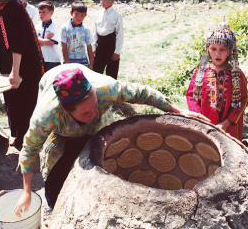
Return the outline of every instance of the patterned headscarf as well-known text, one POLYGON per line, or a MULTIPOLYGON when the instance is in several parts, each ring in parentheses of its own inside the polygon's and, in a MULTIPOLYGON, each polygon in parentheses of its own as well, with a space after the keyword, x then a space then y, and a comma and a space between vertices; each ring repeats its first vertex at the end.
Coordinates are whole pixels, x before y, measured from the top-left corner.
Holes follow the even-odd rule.
MULTIPOLYGON (((232 86, 233 84, 232 101, 231 106, 234 108, 241 107, 240 76, 240 72, 238 58, 238 52, 236 44, 236 39, 234 34, 226 23, 220 23, 217 28, 216 28, 208 34, 206 42, 206 48, 207 48, 212 44, 220 44, 225 46, 229 48, 230 52, 229 62, 232 67, 232 86)), ((206 69, 207 64, 209 60, 209 56, 203 55, 199 67, 196 77, 194 90, 193 91, 193 95, 195 100, 198 101, 201 99, 201 93, 202 81, 204 73, 206 69)))
POLYGON ((84 75, 82 71, 80 69, 76 68, 77 69, 67 70, 62 72, 54 79, 53 84, 54 89, 56 93, 61 104, 64 105, 71 103, 77 102, 85 98, 85 97, 90 90, 92 86, 91 84, 84 75))
POLYGON ((223 45, 227 47, 232 51, 235 47, 236 49, 236 39, 234 34, 229 28, 228 24, 224 23, 220 23, 219 26, 209 33, 207 37, 206 46, 208 47, 212 44, 219 44, 223 45))

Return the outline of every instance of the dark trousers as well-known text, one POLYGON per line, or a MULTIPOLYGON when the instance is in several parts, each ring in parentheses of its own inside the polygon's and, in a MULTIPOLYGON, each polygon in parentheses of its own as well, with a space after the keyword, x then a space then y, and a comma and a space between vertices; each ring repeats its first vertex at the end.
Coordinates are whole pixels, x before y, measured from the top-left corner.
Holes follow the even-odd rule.
POLYGON ((102 36, 98 35, 97 46, 95 54, 95 57, 93 65, 93 70, 97 72, 102 74, 106 67, 106 74, 116 79, 117 79, 119 67, 119 60, 114 61, 112 60, 112 56, 113 56, 116 44, 116 37, 115 33, 113 33, 106 36, 102 36))
POLYGON ((75 159, 78 157, 82 150, 85 144, 90 138, 90 136, 83 136, 85 137, 77 138, 65 138, 65 150, 62 156, 55 165, 52 169, 48 176, 46 181, 45 182, 45 196, 47 200, 49 207, 53 209, 55 205, 57 198, 70 171, 72 166, 73 166, 75 159))
POLYGON ((29 82, 23 80, 23 81, 18 89, 13 89, 4 93, 4 97, 6 108, 8 118, 8 122, 10 127, 12 137, 16 137, 16 142, 20 147, 21 148, 23 142, 23 138, 29 126, 29 122, 32 115, 34 109, 36 105, 38 93, 38 82, 29 82))
POLYGON ((45 67, 46 71, 48 71, 53 68, 61 64, 59 63, 61 62, 45 62, 45 67))

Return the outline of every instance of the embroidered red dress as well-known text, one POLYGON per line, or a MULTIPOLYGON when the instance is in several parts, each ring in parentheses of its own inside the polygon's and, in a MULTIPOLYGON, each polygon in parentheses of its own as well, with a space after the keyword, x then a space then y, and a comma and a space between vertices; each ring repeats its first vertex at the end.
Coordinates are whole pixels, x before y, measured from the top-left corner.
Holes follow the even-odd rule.
POLYGON ((205 72, 202 79, 201 97, 201 101, 196 101, 193 97, 193 91, 195 83, 195 79, 197 74, 198 69, 194 70, 194 75, 189 86, 186 96, 189 110, 194 111, 200 113, 204 115, 211 120, 211 124, 218 124, 227 119, 232 123, 226 131, 231 135, 235 137, 240 140, 242 140, 243 117, 243 113, 245 108, 247 104, 247 80, 242 71, 240 71, 240 83, 241 103, 241 107, 235 108, 231 107, 232 97, 232 92, 233 88, 232 81, 231 67, 217 72, 215 66, 212 64, 208 64, 205 72))

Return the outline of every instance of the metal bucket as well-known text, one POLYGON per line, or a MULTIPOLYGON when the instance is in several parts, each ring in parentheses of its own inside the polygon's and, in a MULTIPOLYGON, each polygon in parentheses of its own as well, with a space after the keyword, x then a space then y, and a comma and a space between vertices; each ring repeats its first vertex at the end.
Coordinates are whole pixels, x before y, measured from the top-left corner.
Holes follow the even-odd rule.
POLYGON ((23 191, 22 189, 17 189, 8 192, 2 196, 0 198, 0 229, 36 229, 40 227, 41 215, 41 207, 42 203, 41 198, 37 193, 33 192, 32 191, 31 198, 31 204, 29 210, 25 211, 22 215, 21 217, 16 216, 14 209, 23 191))

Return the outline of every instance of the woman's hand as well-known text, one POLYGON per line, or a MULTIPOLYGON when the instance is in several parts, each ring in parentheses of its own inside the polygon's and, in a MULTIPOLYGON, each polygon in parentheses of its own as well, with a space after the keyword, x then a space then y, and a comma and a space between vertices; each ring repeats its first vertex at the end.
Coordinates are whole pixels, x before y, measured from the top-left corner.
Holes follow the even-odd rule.
POLYGON ((9 81, 12 86, 12 88, 17 89, 20 85, 22 81, 22 78, 18 75, 17 75, 12 72, 11 72, 9 76, 9 81))
POLYGON ((169 112, 171 112, 183 115, 189 117, 196 118, 200 119, 204 121, 210 122, 210 119, 209 119, 203 115, 202 114, 187 110, 182 110, 173 105, 170 105, 166 108, 168 109, 164 111, 169 112))
POLYGON ((190 117, 197 118, 205 121, 210 122, 210 119, 209 119, 205 116, 199 113, 193 112, 194 111, 189 111, 183 110, 185 111, 181 111, 180 114, 190 117))
POLYGON ((29 209, 31 202, 31 192, 24 191, 21 197, 20 197, 14 210, 16 215, 19 217, 21 217, 21 214, 25 211, 29 209))

